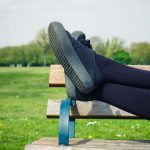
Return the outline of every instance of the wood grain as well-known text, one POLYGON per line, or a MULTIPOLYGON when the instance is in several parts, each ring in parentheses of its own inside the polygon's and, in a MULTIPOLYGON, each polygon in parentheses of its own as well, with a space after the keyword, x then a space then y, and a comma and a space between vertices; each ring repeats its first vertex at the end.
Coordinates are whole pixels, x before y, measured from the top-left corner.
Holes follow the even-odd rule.
MULTIPOLYGON (((65 87, 65 84, 64 71, 63 67, 60 65, 51 65, 50 68, 49 84, 50 87, 65 87)), ((131 67, 144 70, 150 71, 150 65, 128 65, 131 67)))
POLYGON ((108 140, 88 139, 70 139, 70 145, 68 146, 60 146, 59 147, 57 138, 52 138, 46 137, 31 143, 33 144, 27 145, 25 146, 25 150, 150 150, 150 140, 137 140, 133 141, 125 140, 108 140))
MULTIPOLYGON (((108 104, 100 101, 95 101, 95 100, 93 101, 77 101, 77 105, 76 107, 72 107, 70 113, 70 118, 87 119, 92 118, 90 119, 95 119, 112 118, 118 119, 123 118, 121 119, 125 118, 138 119, 143 119, 139 117, 122 110, 118 108, 108 104)), ((60 109, 60 105, 61 101, 59 100, 48 100, 47 111, 47 117, 50 118, 59 118, 60 109)))
POLYGON ((49 85, 51 87, 64 87, 65 85, 64 68, 63 70, 63 67, 60 65, 51 65, 50 68, 49 85))

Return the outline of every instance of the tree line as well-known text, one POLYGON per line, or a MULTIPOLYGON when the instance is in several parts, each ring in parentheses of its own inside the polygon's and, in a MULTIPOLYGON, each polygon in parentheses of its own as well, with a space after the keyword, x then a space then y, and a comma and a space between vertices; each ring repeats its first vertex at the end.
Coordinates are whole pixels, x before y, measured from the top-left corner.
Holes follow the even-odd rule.
POLYGON ((95 49, 97 53, 103 55, 116 61, 123 64, 135 64, 146 65, 150 65, 150 43, 146 42, 139 42, 133 43, 128 47, 125 46, 125 44, 124 40, 120 39, 121 38, 113 37, 112 39, 108 39, 105 41, 102 39, 98 37, 92 37, 90 41, 91 41, 92 44, 94 49, 95 49))
POLYGON ((0 48, 0 66, 8 66, 12 65, 17 66, 17 64, 21 64, 23 66, 48 66, 48 65, 57 63, 57 61, 51 49, 48 41, 48 37, 47 32, 45 29, 41 29, 37 34, 34 41, 31 42, 25 45, 17 46, 11 46, 0 48))
MULTIPOLYGON (((17 46, 11 46, 0 48, 0 66, 8 66, 12 65, 17 66, 17 64, 21 64, 23 66, 49 66, 50 64, 54 64, 58 63, 52 51, 48 41, 48 37, 47 32, 45 29, 41 29, 37 34, 34 41, 31 42, 25 45, 17 46)), ((93 49, 95 49, 97 53, 112 59, 120 63, 125 64, 135 64, 150 65, 150 43, 146 42, 143 42, 133 43, 128 47, 125 46, 125 42, 121 39, 116 37, 114 37, 111 39, 104 40, 98 37, 92 37, 90 40, 93 47, 93 49)))

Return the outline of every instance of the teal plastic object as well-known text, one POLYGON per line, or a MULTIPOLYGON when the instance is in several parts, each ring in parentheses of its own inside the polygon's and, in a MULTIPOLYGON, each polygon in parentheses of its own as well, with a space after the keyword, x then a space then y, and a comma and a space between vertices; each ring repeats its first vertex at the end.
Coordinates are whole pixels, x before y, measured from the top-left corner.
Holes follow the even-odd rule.
POLYGON ((59 120, 59 145, 69 145, 69 138, 74 138, 75 136, 75 119, 73 118, 69 118, 70 110, 70 108, 76 104, 75 102, 76 101, 69 98, 66 99, 61 101, 60 111, 59 120))

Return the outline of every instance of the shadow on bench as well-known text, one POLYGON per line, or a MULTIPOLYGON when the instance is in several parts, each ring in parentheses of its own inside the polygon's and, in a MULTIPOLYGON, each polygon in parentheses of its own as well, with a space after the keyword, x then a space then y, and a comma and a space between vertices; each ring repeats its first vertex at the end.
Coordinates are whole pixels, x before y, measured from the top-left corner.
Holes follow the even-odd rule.
MULTIPOLYGON (((68 98, 62 101, 58 100, 48 100, 47 117, 48 118, 59 118, 59 145, 69 145, 69 138, 74 138, 75 136, 75 119, 145 119, 140 117, 139 117, 122 110, 106 103, 99 101, 76 101, 68 98)), ((65 87, 65 84, 64 71, 61 65, 51 65, 50 69, 49 86, 52 87, 65 87)), ((137 66, 131 66, 133 67, 146 70, 150 70, 150 66, 143 66, 139 65, 137 66)))
MULTIPOLYGON (((67 99, 60 101, 62 100, 48 100, 47 114, 47 118, 59 118, 59 138, 52 138, 48 137, 40 139, 41 140, 36 141, 29 145, 26 145, 25 150, 109 150, 107 149, 116 150, 150 150, 150 140, 133 140, 135 141, 129 140, 103 140, 89 139, 91 140, 83 139, 79 139, 75 138, 75 120, 78 119, 110 119, 108 118, 115 119, 144 119, 117 108, 108 104, 104 103, 100 101, 72 101, 72 100, 67 98, 67 99), (66 146, 61 146, 63 145, 68 145, 66 146), (70 141, 69 143, 69 139, 70 137, 70 141)), ((63 68, 59 65, 51 65, 50 69, 49 86, 52 87, 65 87, 64 73, 63 68)), ((150 66, 131 66, 141 69, 150 70, 150 66)))

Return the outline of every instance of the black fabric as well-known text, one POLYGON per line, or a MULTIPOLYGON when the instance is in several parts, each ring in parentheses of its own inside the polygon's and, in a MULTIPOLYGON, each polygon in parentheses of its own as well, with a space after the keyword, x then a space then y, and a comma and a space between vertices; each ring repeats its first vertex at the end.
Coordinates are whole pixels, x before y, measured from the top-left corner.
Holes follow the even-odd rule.
POLYGON ((149 89, 145 89, 128 86, 123 85, 119 84, 109 83, 107 83, 101 87, 97 89, 92 93, 93 99, 103 101, 122 109, 133 114, 144 117, 148 119, 150 119, 150 91, 149 89))
POLYGON ((94 100, 95 99, 100 100, 106 102, 122 109, 131 113, 150 119, 150 71, 148 71, 137 69, 120 64, 112 60, 107 58, 100 55, 96 55, 96 62, 100 70, 103 74, 106 80, 106 82, 103 86, 99 86, 92 94, 94 100))
POLYGON ((96 61, 97 65, 107 81, 108 82, 117 83, 125 85, 137 87, 141 88, 145 88, 150 89, 150 71, 146 71, 144 70, 138 69, 124 65, 118 63, 112 60, 100 55, 96 55, 96 61))
MULTIPOLYGON (((95 52, 91 49, 89 48, 84 44, 83 44, 80 42, 71 37, 70 33, 68 31, 67 33, 69 38, 73 46, 75 51, 83 65, 93 81, 94 87, 95 88, 97 88, 97 86, 102 85, 105 81, 104 77, 103 76, 103 75, 99 69, 96 64, 95 52)), ((84 78, 87 76, 80 74, 80 76, 84 76, 84 78)))

